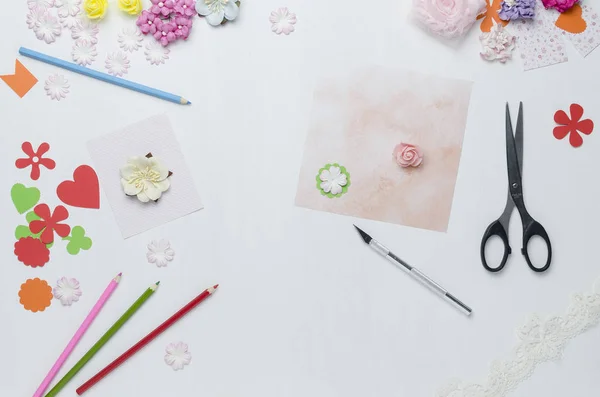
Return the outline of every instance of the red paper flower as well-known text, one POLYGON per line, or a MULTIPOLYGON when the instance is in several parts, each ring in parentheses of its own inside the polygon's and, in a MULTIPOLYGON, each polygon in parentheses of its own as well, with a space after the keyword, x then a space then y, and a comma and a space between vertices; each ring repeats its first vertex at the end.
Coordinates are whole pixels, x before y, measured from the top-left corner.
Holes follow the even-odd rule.
POLYGON ((44 204, 39 204, 34 209, 34 213, 40 217, 40 220, 34 220, 29 224, 30 230, 33 234, 37 234, 44 230, 40 237, 41 241, 46 244, 51 244, 54 240, 54 232, 63 238, 68 236, 70 232, 70 225, 58 223, 67 219, 69 214, 66 208, 60 205, 56 207, 53 213, 51 215, 48 205, 44 204))
POLYGON ((25 142, 21 145, 23 151, 29 158, 20 158, 16 160, 15 164, 17 168, 22 169, 30 166, 32 167, 30 176, 32 180, 38 180, 40 175, 40 164, 51 170, 55 168, 55 161, 51 159, 42 157, 50 148, 49 144, 44 142, 38 147, 37 151, 34 151, 30 142, 25 142))
POLYGON ((14 254, 17 256, 18 260, 28 266, 34 267, 42 267, 50 260, 50 252, 44 243, 43 243, 38 239, 31 237, 26 237, 21 239, 14 244, 14 254))
POLYGON ((594 126, 592 120, 588 119, 581 120, 584 110, 579 104, 571 104, 570 109, 571 118, 568 117, 566 113, 562 110, 557 111, 554 116, 555 122, 561 125, 554 128, 553 133, 555 137, 560 140, 570 134, 569 139, 570 144, 574 147, 578 147, 583 144, 583 140, 579 133, 580 132, 587 135, 592 133, 594 126))

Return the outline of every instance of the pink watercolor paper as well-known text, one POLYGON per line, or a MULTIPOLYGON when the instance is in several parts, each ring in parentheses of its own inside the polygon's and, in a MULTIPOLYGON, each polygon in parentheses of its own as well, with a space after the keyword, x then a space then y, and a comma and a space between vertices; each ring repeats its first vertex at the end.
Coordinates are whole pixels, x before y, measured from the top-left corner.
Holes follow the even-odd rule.
POLYGON ((408 71, 373 66, 356 71, 339 71, 336 76, 322 81, 316 88, 310 127, 305 145, 295 203, 300 207, 443 232, 447 230, 461 153, 472 83, 467 81, 441 78, 408 71), (351 176, 351 184, 345 194, 338 198, 329 198, 321 194, 317 187, 316 177, 319 169, 329 163, 337 163, 345 167, 351 176), (417 168, 400 168, 392 157, 394 147, 402 142, 418 145, 424 153, 424 162, 417 168))

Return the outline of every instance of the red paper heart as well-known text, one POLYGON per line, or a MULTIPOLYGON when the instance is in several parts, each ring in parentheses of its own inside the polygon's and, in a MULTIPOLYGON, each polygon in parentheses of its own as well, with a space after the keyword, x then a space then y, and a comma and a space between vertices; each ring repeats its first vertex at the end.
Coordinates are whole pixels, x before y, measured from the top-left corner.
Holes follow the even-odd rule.
POLYGON ((89 166, 85 165, 81 165, 73 172, 73 181, 65 181, 59 184, 57 188, 57 195, 62 202, 73 207, 96 209, 100 209, 100 195, 98 178, 96 172, 89 166))

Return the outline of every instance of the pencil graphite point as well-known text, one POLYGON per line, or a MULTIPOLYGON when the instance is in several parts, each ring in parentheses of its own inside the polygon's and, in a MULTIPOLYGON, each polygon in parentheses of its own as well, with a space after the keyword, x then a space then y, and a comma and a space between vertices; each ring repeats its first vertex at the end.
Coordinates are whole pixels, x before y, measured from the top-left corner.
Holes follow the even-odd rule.
POLYGON ((158 286, 160 283, 160 281, 159 281, 154 284, 158 286))
POLYGON ((122 277, 122 272, 118 274, 114 279, 115 282, 119 283, 122 277))

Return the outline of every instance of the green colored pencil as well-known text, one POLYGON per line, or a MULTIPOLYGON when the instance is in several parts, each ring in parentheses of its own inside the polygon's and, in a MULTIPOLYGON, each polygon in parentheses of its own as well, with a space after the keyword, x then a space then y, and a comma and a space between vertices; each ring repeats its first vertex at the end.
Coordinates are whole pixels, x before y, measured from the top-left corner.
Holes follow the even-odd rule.
POLYGON ((148 288, 115 323, 90 349, 73 367, 44 397, 52 397, 57 395, 66 385, 85 365, 116 333, 139 309, 150 297, 156 290, 160 282, 157 282, 148 288))

